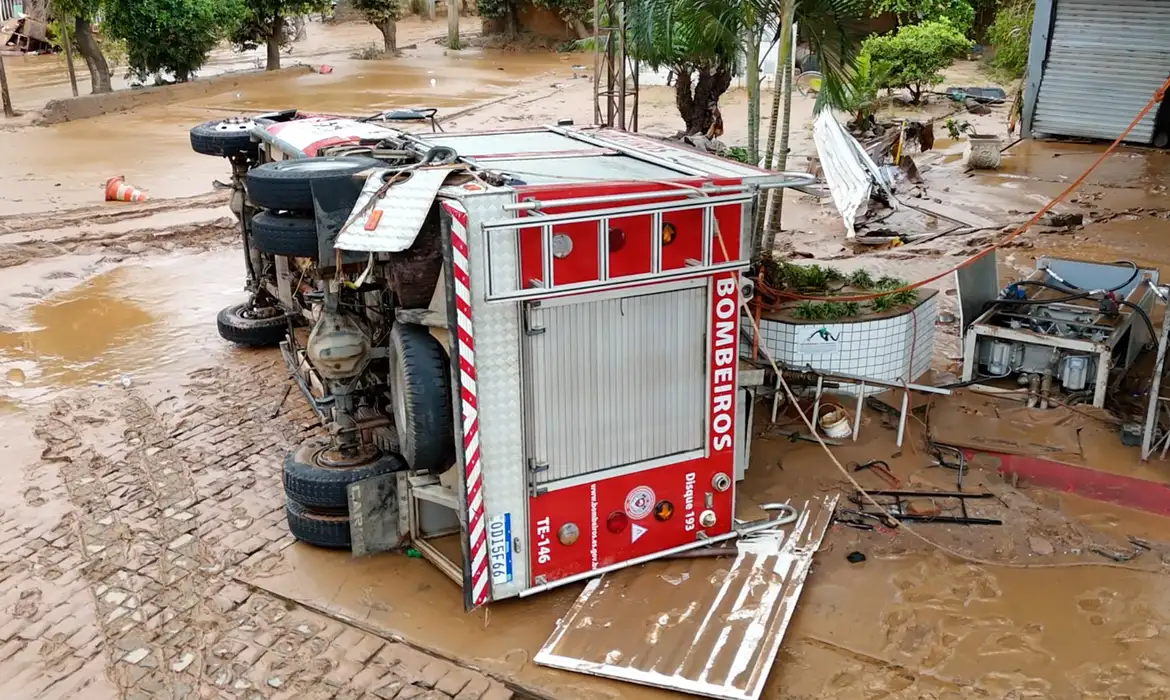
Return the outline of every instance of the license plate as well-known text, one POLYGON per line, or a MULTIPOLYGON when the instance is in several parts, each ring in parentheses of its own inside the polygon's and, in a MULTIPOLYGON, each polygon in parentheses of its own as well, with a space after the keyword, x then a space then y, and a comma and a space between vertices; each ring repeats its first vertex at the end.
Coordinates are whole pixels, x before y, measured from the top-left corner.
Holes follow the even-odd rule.
POLYGON ((513 580, 513 572, 510 512, 490 518, 488 525, 489 563, 493 585, 501 585, 509 583, 513 580))

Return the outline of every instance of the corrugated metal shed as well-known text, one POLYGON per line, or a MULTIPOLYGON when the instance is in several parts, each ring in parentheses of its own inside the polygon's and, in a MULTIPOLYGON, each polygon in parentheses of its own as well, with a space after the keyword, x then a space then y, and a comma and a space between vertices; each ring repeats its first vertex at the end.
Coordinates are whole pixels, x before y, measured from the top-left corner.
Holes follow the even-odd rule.
MULTIPOLYGON (((1124 130, 1170 73, 1170 0, 1054 0, 1054 18, 1031 128, 1034 135, 1071 136, 1113 140, 1124 130)), ((1149 144, 1154 136, 1156 109, 1150 111, 1128 136, 1129 142, 1149 144)))

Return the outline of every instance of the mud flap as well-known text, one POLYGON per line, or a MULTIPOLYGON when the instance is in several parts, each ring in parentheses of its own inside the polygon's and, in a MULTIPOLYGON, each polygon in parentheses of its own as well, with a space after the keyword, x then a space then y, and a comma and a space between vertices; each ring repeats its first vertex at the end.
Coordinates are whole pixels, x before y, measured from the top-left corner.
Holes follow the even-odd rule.
MULTIPOLYGON (((362 178, 346 178, 335 180, 313 181, 311 186, 314 203, 314 211, 317 224, 320 266, 323 272, 333 269, 338 257, 335 246, 339 232, 351 215, 360 195, 363 182, 362 178)), ((364 263, 370 255, 363 252, 350 252, 341 250, 341 264, 364 263)))
POLYGON ((533 660, 540 665, 727 700, 759 700, 817 550, 831 521, 838 497, 834 496, 795 504, 800 514, 792 524, 738 543, 738 554, 729 568, 726 558, 706 557, 654 563, 610 574, 590 582, 533 660))
POLYGON ((353 483, 348 486, 351 545, 353 556, 358 557, 399 548, 407 545, 408 529, 404 521, 405 509, 402 500, 407 495, 405 471, 381 475, 353 483))

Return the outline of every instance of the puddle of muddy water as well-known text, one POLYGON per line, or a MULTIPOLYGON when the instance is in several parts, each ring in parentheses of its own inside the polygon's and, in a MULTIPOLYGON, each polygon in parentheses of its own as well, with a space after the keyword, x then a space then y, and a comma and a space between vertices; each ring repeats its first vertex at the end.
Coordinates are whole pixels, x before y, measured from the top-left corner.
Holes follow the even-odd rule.
POLYGON ((444 55, 440 53, 395 60, 344 61, 335 66, 332 73, 281 76, 263 84, 250 85, 216 97, 206 98, 203 102, 223 110, 269 110, 295 108, 313 112, 359 114, 394 108, 427 107, 458 109, 510 94, 520 83, 544 73, 551 73, 566 79, 572 77, 571 61, 555 53, 521 54, 498 51, 468 51, 444 55), (290 95, 296 95, 295 102, 290 104, 290 95))
POLYGON ((29 305, 14 312, 0 336, 0 397, 19 402, 50 395, 59 389, 99 383, 124 382, 137 383, 181 379, 184 368, 205 361, 230 348, 216 336, 215 315, 221 307, 242 296, 242 265, 234 251, 227 250, 195 255, 173 255, 113 268, 88 279, 79 279, 80 272, 53 270, 46 279, 35 276, 46 268, 33 266, 10 271, 3 284, 14 296, 28 298, 29 305), (38 299, 45 285, 59 289, 38 299))

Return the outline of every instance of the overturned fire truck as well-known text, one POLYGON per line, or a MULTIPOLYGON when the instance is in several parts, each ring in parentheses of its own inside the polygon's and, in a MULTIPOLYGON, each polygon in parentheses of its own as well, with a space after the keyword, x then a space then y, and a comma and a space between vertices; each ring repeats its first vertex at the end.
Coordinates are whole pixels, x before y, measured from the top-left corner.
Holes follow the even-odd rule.
POLYGON ((290 372, 330 434, 289 454, 284 475, 290 529, 304 542, 365 552, 410 543, 463 587, 466 608, 534 592, 740 535, 734 516, 736 485, 748 464, 750 401, 738 368, 740 306, 749 298, 750 231, 761 190, 810 184, 808 175, 770 173, 686 148, 627 133, 591 128, 553 127, 484 133, 410 133, 397 122, 419 113, 384 114, 363 120, 303 115, 293 111, 199 125, 190 135, 196 151, 229 158, 234 167, 232 207, 241 220, 250 300, 222 311, 218 321, 223 338, 246 345, 280 344, 290 372), (440 537, 462 543, 455 552, 434 545, 440 537))

